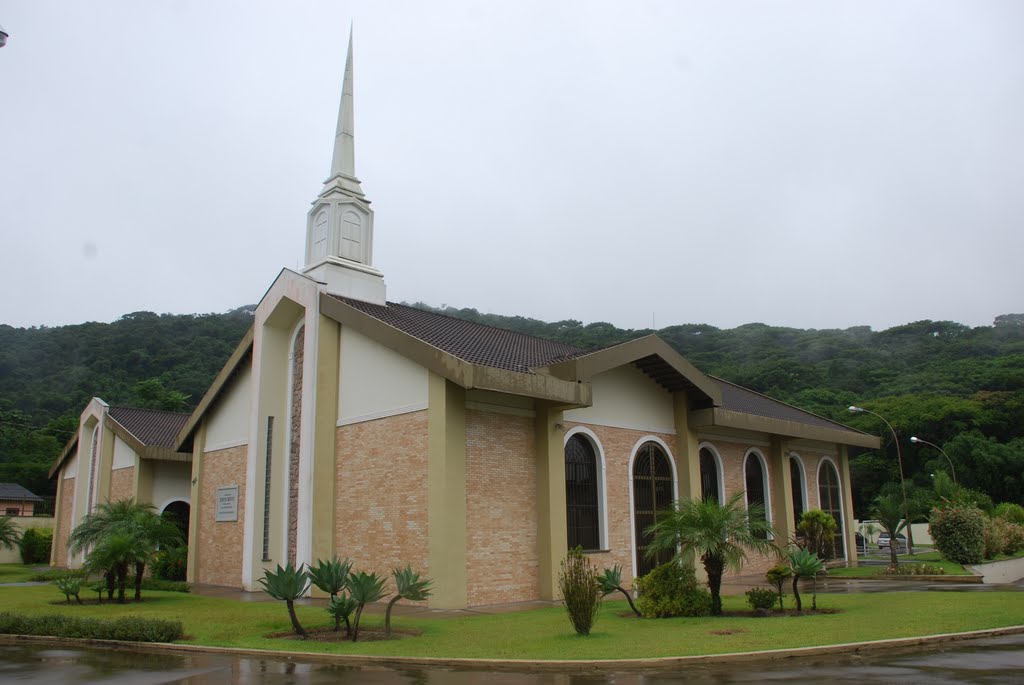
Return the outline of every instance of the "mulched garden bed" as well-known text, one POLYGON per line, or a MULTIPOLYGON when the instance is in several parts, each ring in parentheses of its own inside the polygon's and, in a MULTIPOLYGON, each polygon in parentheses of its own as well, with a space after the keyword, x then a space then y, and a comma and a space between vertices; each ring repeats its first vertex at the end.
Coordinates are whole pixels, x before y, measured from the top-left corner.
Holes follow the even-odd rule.
MULTIPOLYGON (((400 639, 419 636, 422 631, 410 629, 393 629, 390 637, 385 636, 383 629, 369 629, 360 627, 358 642, 367 642, 400 639)), ((325 627, 307 628, 308 641, 331 643, 344 642, 350 639, 343 630, 334 632, 333 626, 325 627)), ((267 638, 302 640, 293 630, 268 634, 267 638)))

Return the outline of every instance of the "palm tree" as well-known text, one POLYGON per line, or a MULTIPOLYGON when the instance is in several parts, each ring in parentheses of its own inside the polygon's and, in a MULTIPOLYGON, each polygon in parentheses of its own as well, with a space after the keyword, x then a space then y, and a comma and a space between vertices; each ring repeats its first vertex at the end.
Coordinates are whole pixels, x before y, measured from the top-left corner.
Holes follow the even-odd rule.
POLYGON ((17 526, 10 516, 0 517, 0 547, 14 549, 18 545, 20 538, 20 534, 17 526))
MULTIPOLYGON (((69 546, 72 553, 89 549, 87 564, 93 569, 103 571, 107 574, 109 591, 112 595, 114 581, 121 583, 120 563, 125 563, 135 571, 135 600, 141 600, 141 584, 145 569, 161 547, 174 546, 182 543, 180 531, 174 522, 157 513, 153 505, 136 503, 132 498, 99 503, 70 534, 69 546), (116 536, 119 544, 106 544, 104 552, 93 559, 94 552, 109 539, 116 536), (131 556, 125 560, 111 556, 112 550, 120 550, 131 556)), ((124 570, 125 580, 128 571, 124 570)))
POLYGON ((770 539, 774 534, 774 529, 766 519, 761 505, 743 506, 743 491, 738 491, 723 505, 712 499, 682 499, 659 516, 659 520, 645 531, 652 537, 647 553, 652 556, 663 550, 676 550, 674 561, 691 564, 695 557, 699 557, 707 574, 707 584, 712 596, 712 615, 721 615, 721 580, 726 569, 739 570, 746 559, 747 549, 764 554, 779 551, 770 539))
POLYGON ((890 494, 888 495, 879 495, 875 498, 872 515, 879 523, 885 531, 889 533, 890 571, 895 571, 898 565, 897 551, 898 545, 897 535, 906 527, 907 522, 904 516, 904 508, 902 498, 897 495, 890 494))

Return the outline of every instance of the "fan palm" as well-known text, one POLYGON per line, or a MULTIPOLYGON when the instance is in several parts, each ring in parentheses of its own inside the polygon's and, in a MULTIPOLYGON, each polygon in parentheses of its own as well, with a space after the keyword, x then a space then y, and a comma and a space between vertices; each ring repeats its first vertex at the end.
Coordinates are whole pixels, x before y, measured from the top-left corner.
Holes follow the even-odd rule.
POLYGON ((712 596, 712 614, 720 615, 722 611, 721 596, 721 582, 725 570, 739 570, 746 559, 747 549, 764 554, 779 551, 770 539, 774 534, 774 529, 764 516, 761 505, 743 506, 743 491, 738 491, 723 505, 713 499, 684 499, 677 502, 659 516, 659 520, 645 531, 652 536, 647 554, 652 556, 663 550, 675 550, 674 561, 690 564, 695 557, 700 559, 707 574, 707 584, 712 596))
POLYGON ((882 495, 875 497, 872 515, 890 536, 889 552, 890 556, 890 570, 895 571, 898 565, 897 550, 899 545, 897 536, 905 527, 907 522, 904 516, 904 507, 902 499, 899 495, 882 495))
POLYGON ((18 528, 11 517, 4 516, 0 518, 0 547, 13 549, 18 545, 20 538, 20 534, 18 528))

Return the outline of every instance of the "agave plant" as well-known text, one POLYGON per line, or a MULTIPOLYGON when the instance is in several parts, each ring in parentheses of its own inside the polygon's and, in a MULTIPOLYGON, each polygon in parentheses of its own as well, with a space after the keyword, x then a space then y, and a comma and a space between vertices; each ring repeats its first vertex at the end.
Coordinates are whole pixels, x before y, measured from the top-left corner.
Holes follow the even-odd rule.
POLYGON ((265 570, 263 578, 258 581, 263 587, 265 592, 274 598, 285 601, 294 631, 304 640, 308 635, 299 622, 294 607, 294 601, 306 594, 310 586, 309 576, 303 565, 297 570, 292 563, 288 563, 283 569, 279 564, 275 571, 265 570))
POLYGON ((427 599, 431 594, 430 586, 432 582, 429 578, 420 579, 420 572, 414 572, 408 564, 404 569, 395 568, 392 572, 396 585, 396 594, 388 603, 385 616, 385 636, 391 636, 391 616, 392 608, 399 599, 406 599, 412 601, 421 601, 427 599))
POLYGON ((327 607, 326 611, 335 618, 335 631, 340 631, 340 624, 343 620, 346 628, 346 636, 351 635, 352 631, 352 626, 349 618, 358 607, 358 602, 344 592, 341 592, 333 598, 327 607))
POLYGON ((816 576, 824 567, 823 561, 814 553, 804 548, 798 548, 790 553, 788 558, 793 575, 792 586, 798 612, 802 610, 802 604, 798 589, 798 582, 801 577, 812 577, 812 609, 816 609, 816 576))
POLYGON ((361 616, 366 604, 376 602, 383 598, 385 594, 386 577, 379 576, 376 572, 368 574, 364 571, 356 574, 350 574, 348 585, 350 597, 357 603, 351 633, 352 641, 356 642, 358 638, 358 633, 361 616))
MULTIPOLYGON (((307 571, 312 584, 329 595, 332 603, 336 600, 338 595, 347 587, 348 577, 353 563, 347 559, 340 561, 336 555, 330 561, 318 560, 317 566, 310 566, 307 571)), ((342 617, 336 614, 332 614, 335 618, 335 632, 340 631, 340 625, 342 617)), ((348 629, 348 619, 345 615, 346 626, 348 629)))
POLYGON ((66 576, 57 579, 55 582, 57 589, 65 596, 67 605, 71 603, 72 595, 80 606, 82 602, 79 596, 82 584, 82 578, 74 576, 66 576))
POLYGON ((605 568, 602 574, 597 577, 603 597, 617 591, 621 592, 627 600, 632 611, 639 617, 641 614, 634 604, 631 594, 627 590, 622 587, 622 569, 620 565, 616 564, 613 568, 605 568))

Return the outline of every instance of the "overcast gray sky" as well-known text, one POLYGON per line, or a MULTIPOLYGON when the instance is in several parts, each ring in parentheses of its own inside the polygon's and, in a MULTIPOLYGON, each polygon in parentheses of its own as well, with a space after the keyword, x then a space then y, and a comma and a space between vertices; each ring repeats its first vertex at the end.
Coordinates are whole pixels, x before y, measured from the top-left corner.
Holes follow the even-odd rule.
POLYGON ((0 0, 0 23, 11 36, 0 60, 0 323, 18 326, 107 321, 136 310, 181 313, 220 311, 258 301, 281 268, 302 266, 306 212, 329 171, 349 22, 355 23, 356 170, 375 209, 375 264, 384 272, 391 301, 420 301, 551 320, 607 321, 626 328, 702 322, 725 328, 753 321, 806 328, 887 327, 927 318, 987 326, 998 313, 1024 312, 1024 3, 1007 0, 868 2, 64 2, 0 0))

